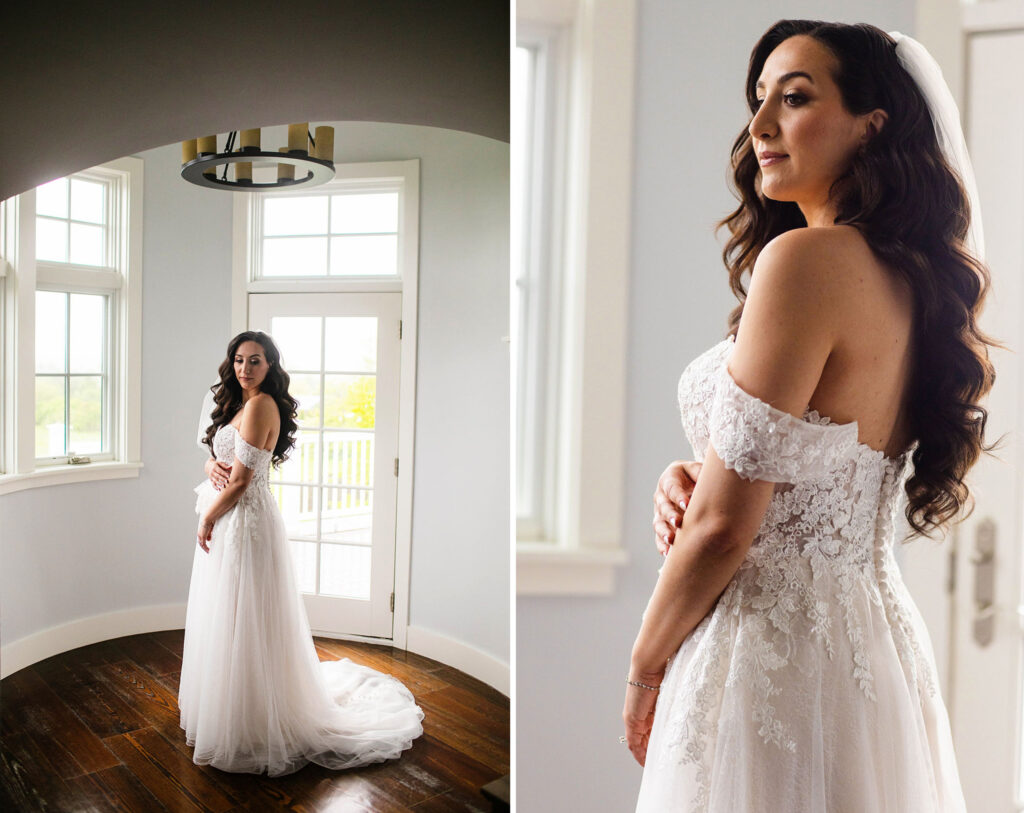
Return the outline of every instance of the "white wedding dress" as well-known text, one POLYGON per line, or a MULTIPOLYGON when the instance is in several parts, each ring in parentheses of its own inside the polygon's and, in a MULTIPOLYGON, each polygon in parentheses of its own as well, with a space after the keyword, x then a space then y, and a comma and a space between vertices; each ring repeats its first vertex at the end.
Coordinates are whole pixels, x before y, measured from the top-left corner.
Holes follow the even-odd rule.
POLYGON ((921 618, 901 578, 892 549, 908 532, 903 485, 911 472, 910 449, 894 460, 858 441, 857 423, 837 424, 809 409, 801 421, 741 390, 726 369, 732 338, 714 346, 688 365, 678 384, 683 427, 699 461, 710 443, 725 465, 745 478, 776 482, 775 491, 748 555, 714 607, 671 658, 657 702, 637 811, 713 811, 717 813, 946 813, 965 810, 945 707, 939 694, 930 640, 921 618))
MULTIPOLYGON (((408 689, 395 679, 348 660, 319 662, 315 651, 305 609, 296 583, 284 521, 267 483, 272 452, 249 445, 229 423, 215 434, 213 444, 216 459, 253 469, 253 476, 241 498, 214 526, 208 554, 196 544, 188 601, 178 702, 188 745, 194 746, 193 761, 227 771, 284 775, 312 762, 335 770, 396 758, 421 734, 423 714, 408 689)), ((195 488, 197 513, 202 514, 218 494, 208 479, 195 488)))

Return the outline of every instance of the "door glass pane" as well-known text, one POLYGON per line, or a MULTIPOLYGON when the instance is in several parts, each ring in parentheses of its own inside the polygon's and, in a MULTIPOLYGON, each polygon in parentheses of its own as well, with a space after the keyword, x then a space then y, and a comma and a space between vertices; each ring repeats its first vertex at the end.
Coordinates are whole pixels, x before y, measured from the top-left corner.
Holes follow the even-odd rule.
POLYGON ((398 192, 393 192, 380 193, 336 195, 332 197, 331 212, 331 233, 336 234, 398 232, 398 192))
POLYGON ((35 423, 35 453, 37 457, 59 456, 65 454, 65 380, 63 376, 36 376, 35 423))
POLYGON ((321 540, 364 545, 369 546, 372 542, 372 490, 364 489, 324 488, 321 540))
POLYGON ((66 373, 66 357, 67 295, 60 292, 36 291, 35 335, 36 373, 66 373))
POLYGON ((66 178, 60 178, 36 188, 36 214, 62 218, 68 218, 68 182, 66 178))
POLYGON ((105 227, 76 223, 70 223, 70 238, 69 261, 76 264, 100 266, 105 264, 104 249, 105 227))
POLYGON ((272 484, 271 488, 283 516, 289 538, 303 538, 316 540, 316 524, 318 505, 318 487, 272 484))
POLYGON ((397 235, 391 235, 362 235, 331 237, 330 275, 397 275, 397 235))
POLYGON ((327 267, 327 237, 270 237, 263 240, 262 271, 263 276, 291 276, 324 275, 327 267))
POLYGON ((90 223, 101 224, 105 222, 104 209, 105 187, 102 183, 80 179, 72 179, 70 190, 71 194, 70 213, 71 218, 75 220, 86 221, 90 223))
POLYGON ((328 371, 351 373, 376 371, 377 323, 376 317, 328 317, 326 321, 325 352, 326 357, 325 366, 328 371))
POLYGON ((321 332, 322 318, 318 316, 306 317, 274 317, 271 321, 271 334, 282 355, 282 363, 286 371, 291 374, 298 371, 317 372, 321 371, 321 332))
POLYGON ((264 199, 264 234, 270 236, 327 234, 328 196, 321 195, 290 198, 273 198, 269 197, 264 199))
POLYGON ((279 469, 270 468, 270 478, 275 481, 280 481, 308 483, 317 483, 319 476, 318 456, 319 440, 319 431, 301 431, 296 434, 296 445, 290 450, 288 458, 282 463, 279 469))
POLYGON ((370 600, 370 579, 371 551, 369 547, 329 544, 323 544, 321 548, 321 579, 320 594, 363 600, 370 600))
POLYGON ((325 376, 324 403, 324 426, 339 428, 358 428, 373 429, 375 424, 376 375, 338 375, 330 374, 325 376))
POLYGON ((293 563, 300 592, 315 594, 316 560, 316 552, 317 544, 313 542, 307 542, 292 540, 291 544, 293 563))
POLYGON ((298 374, 291 376, 291 382, 289 386, 289 392, 299 403, 296 419, 301 428, 319 428, 321 415, 320 404, 320 376, 311 374, 298 374))
POLYGON ((68 223, 64 220, 55 220, 43 217, 36 217, 36 256, 38 260, 61 262, 68 262, 68 223))
POLYGON ((68 444, 68 450, 78 453, 99 453, 102 448, 102 376, 71 376, 69 385, 70 401, 69 410, 70 420, 68 444))
POLYGON ((372 487, 373 477, 374 435, 369 432, 340 432, 324 432, 324 482, 330 484, 372 487))
POLYGON ((94 373, 99 374, 103 372, 104 316, 106 297, 102 295, 80 294, 70 294, 70 373, 94 373))

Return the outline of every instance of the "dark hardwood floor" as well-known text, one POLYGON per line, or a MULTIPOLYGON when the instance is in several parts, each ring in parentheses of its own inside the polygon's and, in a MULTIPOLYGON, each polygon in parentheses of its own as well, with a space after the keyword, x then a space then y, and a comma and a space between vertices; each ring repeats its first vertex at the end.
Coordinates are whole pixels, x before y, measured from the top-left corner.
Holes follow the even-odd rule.
POLYGON ((281 811, 418 811, 490 811, 490 804, 480 793, 481 786, 509 773, 509 699, 481 682, 442 663, 389 647, 314 638, 320 660, 347 658, 395 676, 408 687, 425 713, 424 733, 398 760, 346 771, 332 771, 313 765, 285 777, 227 773, 194 764, 178 719, 177 694, 184 631, 176 630, 131 636, 87 646, 49 658, 0 680, 0 810, 5 811, 281 811))

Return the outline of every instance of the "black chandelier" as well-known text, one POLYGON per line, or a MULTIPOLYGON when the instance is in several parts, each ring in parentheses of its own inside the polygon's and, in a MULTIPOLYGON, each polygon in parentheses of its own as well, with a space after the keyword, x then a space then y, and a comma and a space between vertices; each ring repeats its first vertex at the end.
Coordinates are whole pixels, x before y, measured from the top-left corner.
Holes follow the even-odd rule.
POLYGON ((186 180, 204 187, 233 190, 267 190, 300 185, 313 186, 321 184, 334 178, 334 128, 329 126, 315 127, 315 135, 309 131, 308 123, 288 125, 288 146, 280 148, 277 152, 265 151, 261 148, 261 132, 259 128, 229 132, 223 153, 217 151, 217 136, 208 136, 181 142, 182 156, 181 176, 186 180), (276 182, 254 182, 253 177, 253 165, 259 166, 277 165, 276 182), (240 143, 236 150, 236 140, 240 143))

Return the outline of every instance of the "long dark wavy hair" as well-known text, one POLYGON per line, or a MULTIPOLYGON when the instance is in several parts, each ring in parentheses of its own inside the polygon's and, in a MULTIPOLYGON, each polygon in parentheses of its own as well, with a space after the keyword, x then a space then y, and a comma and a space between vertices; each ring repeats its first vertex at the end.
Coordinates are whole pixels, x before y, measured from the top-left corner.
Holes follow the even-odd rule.
POLYGON ((231 421, 242 407, 242 390, 234 371, 234 358, 239 346, 246 341, 258 342, 263 348, 269 369, 260 387, 260 391, 273 397, 278 407, 281 421, 280 431, 272 456, 273 466, 279 467, 295 444, 296 420, 298 401, 288 393, 290 377, 281 365, 279 350, 270 335, 260 331, 245 331, 232 338, 228 345, 226 357, 219 367, 220 382, 210 388, 214 396, 215 407, 211 415, 212 421, 203 442, 213 450, 212 440, 218 429, 231 421))
MULTIPOLYGON (((752 117, 756 112, 756 83, 770 53, 791 35, 809 35, 830 51, 839 63, 832 77, 840 91, 845 109, 857 116, 881 107, 889 116, 884 126, 854 157, 846 173, 834 182, 829 194, 839 210, 834 223, 856 226, 878 257, 909 283, 914 299, 913 332, 915 349, 910 398, 912 431, 918 445, 913 454, 914 474, 906 481, 906 515, 915 536, 943 530, 967 504, 966 517, 974 507, 964 477, 983 451, 990 452, 996 445, 983 444, 988 411, 978 402, 991 390, 995 375, 987 346, 1003 346, 980 331, 977 319, 990 285, 989 269, 964 246, 970 220, 969 200, 960 179, 946 161, 939 146, 927 105, 912 77, 899 65, 893 37, 868 24, 850 25, 807 20, 781 20, 768 29, 752 50, 746 80, 746 98, 752 117)), ((797 203, 768 200, 759 189, 759 164, 746 126, 734 141, 731 154, 734 190, 741 202, 717 227, 727 226, 731 234, 722 254, 739 305, 729 314, 729 334, 736 334, 746 295, 742 276, 751 271, 762 248, 778 234, 807 225, 797 203)))

